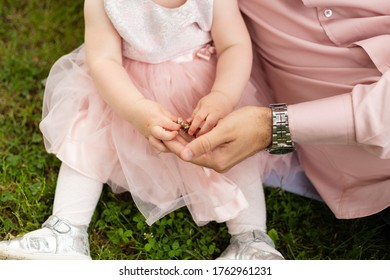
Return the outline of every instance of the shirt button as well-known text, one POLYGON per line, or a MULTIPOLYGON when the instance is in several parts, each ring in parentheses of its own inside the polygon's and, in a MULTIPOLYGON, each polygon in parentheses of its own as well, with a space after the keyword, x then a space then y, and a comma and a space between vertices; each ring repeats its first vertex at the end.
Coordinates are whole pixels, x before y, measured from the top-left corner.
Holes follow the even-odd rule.
POLYGON ((333 11, 330 9, 325 9, 323 13, 325 17, 329 18, 330 17, 333 15, 333 11))

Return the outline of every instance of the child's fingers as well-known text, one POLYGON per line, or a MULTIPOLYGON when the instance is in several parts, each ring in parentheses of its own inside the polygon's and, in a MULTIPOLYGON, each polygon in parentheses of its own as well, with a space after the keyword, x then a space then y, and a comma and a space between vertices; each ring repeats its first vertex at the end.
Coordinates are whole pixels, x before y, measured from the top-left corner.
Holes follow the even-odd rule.
POLYGON ((160 126, 153 126, 151 129, 151 136, 157 139, 164 141, 168 141, 174 139, 178 134, 178 130, 170 131, 160 126))
POLYGON ((159 151, 162 152, 169 152, 169 151, 165 145, 161 142, 161 140, 154 138, 156 137, 150 136, 149 139, 149 143, 155 148, 159 151))
POLYGON ((157 125, 164 128, 164 129, 172 131, 178 131, 181 127, 180 123, 179 125, 178 122, 178 117, 168 112, 165 112, 165 115, 161 118, 160 118, 156 124, 157 125))
POLYGON ((207 114, 204 114, 200 113, 196 115, 192 118, 192 120, 191 124, 188 130, 188 134, 192 136, 193 135, 197 132, 199 128, 200 128, 207 117, 207 114))
POLYGON ((161 119, 164 121, 169 122, 174 122, 172 123, 177 124, 177 121, 179 117, 166 110, 162 108, 162 112, 164 116, 165 117, 161 119))
POLYGON ((214 116, 210 114, 211 115, 208 115, 205 121, 199 131, 200 132, 197 132, 196 136, 200 136, 208 132, 212 129, 214 128, 218 121, 218 119, 214 116))

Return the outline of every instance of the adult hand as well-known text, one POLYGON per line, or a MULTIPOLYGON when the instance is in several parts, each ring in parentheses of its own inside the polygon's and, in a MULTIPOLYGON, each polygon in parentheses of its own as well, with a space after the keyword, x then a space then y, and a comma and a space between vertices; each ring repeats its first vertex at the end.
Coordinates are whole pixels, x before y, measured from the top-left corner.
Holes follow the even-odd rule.
POLYGON ((217 125, 212 130, 188 143, 185 139, 179 136, 173 140, 164 142, 167 148, 184 160, 203 166, 211 168, 219 172, 225 172, 238 163, 264 149, 271 143, 272 123, 272 113, 270 109, 265 107, 246 106, 234 111, 219 121, 217 125))
POLYGON ((168 141, 174 139, 178 134, 180 126, 177 122, 177 117, 169 112, 159 104, 153 101, 146 99, 140 99, 131 107, 130 112, 131 118, 131 122, 138 131, 148 139, 149 143, 157 149, 162 152, 168 152, 168 150, 165 146, 162 141, 168 141))

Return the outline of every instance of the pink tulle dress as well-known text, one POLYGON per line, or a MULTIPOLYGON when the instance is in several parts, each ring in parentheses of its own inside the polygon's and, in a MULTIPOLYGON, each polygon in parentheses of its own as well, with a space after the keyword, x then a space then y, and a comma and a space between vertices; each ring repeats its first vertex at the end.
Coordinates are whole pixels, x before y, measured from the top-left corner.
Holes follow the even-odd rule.
MULTIPOLYGON (((234 218, 247 206, 247 202, 239 187, 251 183, 263 176, 266 161, 261 153, 244 161, 226 173, 220 174, 212 170, 184 162, 174 155, 156 151, 134 127, 114 113, 110 107, 101 99, 88 72, 85 60, 84 45, 62 57, 53 66, 46 83, 43 110, 43 119, 40 125, 47 151, 56 154, 59 159, 82 174, 110 185, 114 192, 130 191, 135 203, 150 225, 168 213, 180 207, 187 206, 195 222, 199 225, 203 225, 210 221, 222 222, 234 218)), ((147 98, 154 100, 176 115, 185 118, 190 116, 199 99, 209 92, 215 77, 216 59, 208 47, 212 42, 210 31, 212 22, 213 0, 192 0, 175 9, 164 8, 151 0, 105 0, 105 10, 123 40, 124 67, 139 90, 147 98)), ((248 84, 239 106, 248 105, 260 105, 262 94, 257 93, 253 84, 248 84)))

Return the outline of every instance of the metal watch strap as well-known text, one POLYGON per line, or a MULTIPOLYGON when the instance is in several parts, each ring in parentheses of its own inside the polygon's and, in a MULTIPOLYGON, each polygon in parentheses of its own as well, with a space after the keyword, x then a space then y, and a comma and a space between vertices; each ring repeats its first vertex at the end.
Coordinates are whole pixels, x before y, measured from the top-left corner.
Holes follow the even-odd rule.
POLYGON ((272 141, 270 146, 266 149, 269 153, 274 154, 283 154, 291 152, 295 150, 293 141, 292 141, 290 132, 289 127, 287 107, 287 104, 283 103, 278 103, 276 104, 271 104, 270 107, 272 111, 272 141))

